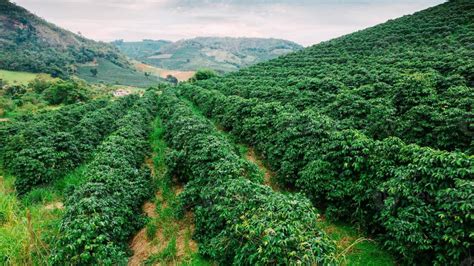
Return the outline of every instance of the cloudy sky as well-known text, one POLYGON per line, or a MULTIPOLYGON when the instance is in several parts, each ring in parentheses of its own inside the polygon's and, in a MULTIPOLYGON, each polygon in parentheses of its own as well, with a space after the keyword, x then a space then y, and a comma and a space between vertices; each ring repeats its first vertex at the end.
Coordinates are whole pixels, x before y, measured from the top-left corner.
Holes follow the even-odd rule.
POLYGON ((85 36, 96 40, 109 41, 120 39, 131 41, 145 39, 158 39, 175 40, 200 36, 269 37, 288 39, 304 45, 310 45, 377 24, 393 18, 412 13, 444 2, 444 0, 282 0, 11 0, 49 21, 74 32, 80 32, 85 36))

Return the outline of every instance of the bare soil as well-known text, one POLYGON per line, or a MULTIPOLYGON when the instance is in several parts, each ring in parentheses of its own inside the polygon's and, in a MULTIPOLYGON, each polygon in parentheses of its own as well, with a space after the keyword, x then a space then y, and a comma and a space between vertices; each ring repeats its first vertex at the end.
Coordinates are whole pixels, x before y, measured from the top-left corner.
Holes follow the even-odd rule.
POLYGON ((274 181, 273 183, 273 178, 275 177, 275 173, 274 173, 269 169, 267 168, 261 159, 257 156, 253 147, 249 147, 246 155, 246 159, 251 162, 255 163, 264 174, 264 184, 271 187, 273 190, 278 191, 279 189, 277 185, 274 181))

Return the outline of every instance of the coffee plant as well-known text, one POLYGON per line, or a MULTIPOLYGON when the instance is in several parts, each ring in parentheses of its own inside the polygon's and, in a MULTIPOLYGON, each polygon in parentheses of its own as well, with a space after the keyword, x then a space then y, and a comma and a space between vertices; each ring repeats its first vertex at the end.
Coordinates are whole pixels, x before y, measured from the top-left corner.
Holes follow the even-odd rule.
POLYGON ((173 92, 167 91, 160 98, 160 107, 159 114, 162 119, 165 130, 164 138, 173 150, 168 158, 170 174, 178 176, 178 180, 186 183, 184 191, 179 196, 183 210, 194 210, 196 231, 194 237, 199 242, 199 252, 222 264, 251 265, 277 264, 281 265, 304 264, 335 264, 335 246, 319 228, 317 220, 318 215, 308 200, 300 195, 286 195, 275 192, 270 188, 261 184, 262 180, 255 168, 249 167, 249 163, 238 156, 234 148, 214 127, 210 122, 194 114, 190 107, 175 96, 173 92))
POLYGON ((464 153, 441 151, 413 144, 409 145, 395 137, 375 141, 356 129, 346 129, 329 117, 310 110, 300 111, 290 105, 282 105, 277 102, 268 102, 257 99, 246 99, 236 96, 226 96, 217 91, 204 89, 196 86, 180 85, 181 93, 197 104, 206 114, 211 116, 228 130, 249 144, 254 145, 267 160, 282 184, 299 189, 307 195, 317 207, 324 209, 328 218, 353 222, 380 238, 387 248, 400 256, 407 262, 426 261, 442 264, 459 262, 470 256, 472 237, 469 233, 474 228, 472 196, 474 192, 474 159, 464 153))
POLYGON ((53 265, 119 265, 126 264, 128 257, 128 241, 132 233, 144 225, 145 218, 140 215, 142 202, 153 194, 150 171, 144 165, 145 156, 149 151, 148 135, 151 129, 151 124, 157 110, 156 91, 150 90, 130 108, 126 115, 117 121, 118 129, 109 136, 98 148, 89 164, 85 176, 86 182, 82 184, 67 196, 65 202, 66 212, 61 223, 61 237, 55 245, 51 260, 53 265))

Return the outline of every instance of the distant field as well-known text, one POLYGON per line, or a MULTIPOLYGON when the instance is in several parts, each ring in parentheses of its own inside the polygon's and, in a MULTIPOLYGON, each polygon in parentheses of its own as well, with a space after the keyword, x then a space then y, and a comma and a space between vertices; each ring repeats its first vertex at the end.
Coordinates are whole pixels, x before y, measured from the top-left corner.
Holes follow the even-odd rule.
POLYGON ((144 73, 139 71, 134 71, 130 69, 122 68, 114 64, 109 61, 102 59, 98 59, 96 66, 90 64, 84 65, 79 66, 77 70, 77 74, 80 78, 92 83, 102 83, 114 85, 124 85, 136 87, 147 87, 155 85, 163 81, 157 76, 153 76, 146 77, 144 73), (97 68, 98 72, 96 76, 92 76, 91 69, 97 68))
POLYGON ((12 71, 4 70, 0 70, 0 79, 6 81, 11 84, 26 84, 30 82, 36 78, 36 77, 41 74, 25 72, 12 71))
POLYGON ((175 77, 180 81, 185 81, 191 78, 195 73, 195 71, 188 71, 170 70, 164 69, 149 65, 136 61, 134 61, 135 68, 143 72, 148 72, 166 79, 167 75, 171 75, 175 77))

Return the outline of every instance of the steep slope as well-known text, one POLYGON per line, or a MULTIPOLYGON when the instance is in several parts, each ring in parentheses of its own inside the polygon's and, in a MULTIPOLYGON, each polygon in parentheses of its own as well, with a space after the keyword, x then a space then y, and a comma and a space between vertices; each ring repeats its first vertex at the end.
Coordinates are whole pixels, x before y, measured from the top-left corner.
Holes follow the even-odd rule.
POLYGON ((0 0, 0 68, 3 69, 36 72, 44 72, 52 74, 55 76, 66 76, 74 73, 76 64, 89 62, 97 58, 103 58, 121 67, 128 68, 130 65, 126 58, 112 45, 105 43, 92 41, 81 36, 60 28, 36 16, 25 9, 14 4, 7 0, 0 0))
POLYGON ((203 68, 209 68, 221 72, 235 71, 241 68, 272 59, 278 56, 301 49, 302 47, 295 43, 288 41, 276 39, 253 38, 207 37, 198 37, 196 38, 183 40, 172 43, 166 43, 166 41, 157 41, 145 40, 142 42, 113 42, 122 52, 135 59, 160 68, 175 70, 191 71, 203 68))
POLYGON ((228 94, 236 94, 249 98, 253 97, 276 100, 292 104, 301 110, 312 109, 325 114, 339 121, 342 128, 358 129, 379 140, 391 136, 398 136, 407 142, 447 150, 456 150, 472 152, 474 131, 472 125, 474 98, 474 2, 465 0, 453 1, 358 32, 317 45, 243 70, 221 79, 211 86, 228 94))

